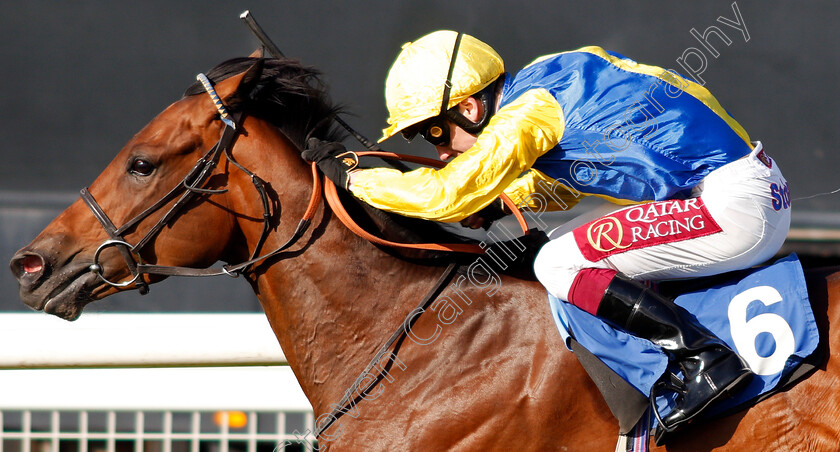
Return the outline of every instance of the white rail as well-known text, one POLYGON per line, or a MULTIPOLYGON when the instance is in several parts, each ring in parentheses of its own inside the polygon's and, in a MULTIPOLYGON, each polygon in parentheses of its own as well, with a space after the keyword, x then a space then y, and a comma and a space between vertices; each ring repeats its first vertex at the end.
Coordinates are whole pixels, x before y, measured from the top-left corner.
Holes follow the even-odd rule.
POLYGON ((71 323, 41 314, 0 314, 0 448, 0 452, 67 451, 94 452, 229 452, 310 451, 315 448, 312 433, 314 422, 310 406, 289 367, 280 364, 286 361, 263 314, 91 314, 71 323))
POLYGON ((261 314, 85 314, 74 322, 68 322, 53 316, 33 312, 0 315, 0 368, 111 367, 127 367, 164 366, 285 364, 286 360, 265 316, 261 314))
POLYGON ((278 410, 306 411, 312 410, 289 367, 282 366, 254 367, 131 368, 109 369, 29 369, 0 371, 0 409, 29 410, 147 410, 198 411, 243 410, 267 411, 278 410))

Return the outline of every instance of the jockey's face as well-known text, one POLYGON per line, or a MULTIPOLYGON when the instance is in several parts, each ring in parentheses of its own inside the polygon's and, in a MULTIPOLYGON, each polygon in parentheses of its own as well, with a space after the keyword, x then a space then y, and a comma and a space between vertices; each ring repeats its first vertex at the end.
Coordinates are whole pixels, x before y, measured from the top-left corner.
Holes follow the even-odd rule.
MULTIPOLYGON (((477 136, 466 131, 450 121, 446 121, 450 129, 450 141, 445 145, 435 147, 441 160, 446 161, 466 151, 472 147, 477 140, 477 136)), ((458 104, 458 108, 460 113, 469 120, 475 122, 482 116, 482 104, 473 97, 469 97, 458 104)))
POLYGON ((472 147, 477 140, 477 136, 469 133, 464 130, 450 121, 446 121, 450 128, 450 139, 449 143, 443 146, 435 146, 436 149, 441 160, 446 161, 464 152, 472 147))

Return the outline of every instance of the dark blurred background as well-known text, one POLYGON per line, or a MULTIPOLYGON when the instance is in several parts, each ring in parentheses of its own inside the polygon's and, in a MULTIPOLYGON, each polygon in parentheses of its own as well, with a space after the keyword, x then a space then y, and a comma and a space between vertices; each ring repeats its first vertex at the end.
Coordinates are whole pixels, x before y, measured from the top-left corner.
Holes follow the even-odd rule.
MULTIPOLYGON (((783 252, 797 251, 803 259, 830 265, 840 256, 840 194, 798 199, 840 188, 838 143, 838 93, 840 34, 836 25, 840 4, 829 0, 804 2, 732 1, 678 2, 655 0, 640 2, 595 1, 512 2, 495 0, 481 2, 368 0, 364 1, 205 1, 150 0, 139 2, 31 0, 5 3, 0 21, 0 106, 0 261, 7 262, 15 250, 27 243, 93 180, 128 139, 161 110, 178 99, 195 75, 230 57, 247 55, 259 45, 238 17, 248 8, 286 55, 321 69, 334 98, 353 114, 344 118, 368 137, 377 138, 385 123, 384 78, 402 44, 439 28, 459 29, 486 41, 504 57, 508 71, 514 72, 538 56, 593 44, 617 51, 638 61, 686 72, 678 58, 697 68, 705 57, 705 68, 700 76, 724 106, 782 166, 795 201, 794 228, 783 252), (708 38, 718 57, 691 35, 692 28, 701 34, 715 25, 731 43, 716 35, 708 38), (746 33, 726 24, 742 21, 746 33)), ((88 309, 104 311, 259 311, 259 305, 244 283, 223 278, 211 280, 167 280, 145 297, 127 293, 93 305, 88 309)), ((4 269, 0 273, 0 311, 26 310, 17 297, 16 283, 4 269)), ((397 139, 385 143, 388 150, 434 156, 433 147, 417 142, 409 146, 397 139)))

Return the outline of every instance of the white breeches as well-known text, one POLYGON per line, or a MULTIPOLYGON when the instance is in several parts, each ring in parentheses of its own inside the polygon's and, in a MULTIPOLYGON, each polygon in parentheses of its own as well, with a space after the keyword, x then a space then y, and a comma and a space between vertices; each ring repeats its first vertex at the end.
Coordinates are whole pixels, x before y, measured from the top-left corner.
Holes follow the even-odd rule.
POLYGON ((745 268, 765 262, 777 252, 785 240, 790 224, 790 196, 787 183, 775 162, 763 153, 760 142, 750 155, 712 171, 692 193, 693 199, 678 201, 661 201, 622 208, 548 242, 540 251, 534 263, 535 274, 550 293, 567 302, 569 290, 578 272, 585 268, 608 268, 638 280, 657 280, 706 276, 745 268))

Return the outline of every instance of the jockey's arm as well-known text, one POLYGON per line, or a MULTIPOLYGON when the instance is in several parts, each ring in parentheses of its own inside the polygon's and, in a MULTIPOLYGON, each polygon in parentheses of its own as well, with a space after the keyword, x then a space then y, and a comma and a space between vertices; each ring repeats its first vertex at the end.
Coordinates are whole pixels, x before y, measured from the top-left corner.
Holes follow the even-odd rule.
POLYGON ((574 188, 564 185, 536 169, 532 168, 506 188, 503 192, 521 209, 528 209, 533 212, 554 211, 562 211, 569 210, 579 202, 584 195, 574 188))
POLYGON ((526 92, 498 111, 472 147, 441 169, 421 168, 405 173, 393 169, 377 168, 355 171, 351 175, 350 191, 356 196, 374 207, 407 216, 447 222, 459 221, 487 206, 530 168, 538 157, 557 145, 564 131, 564 116, 555 98, 546 89, 535 89, 526 92))

